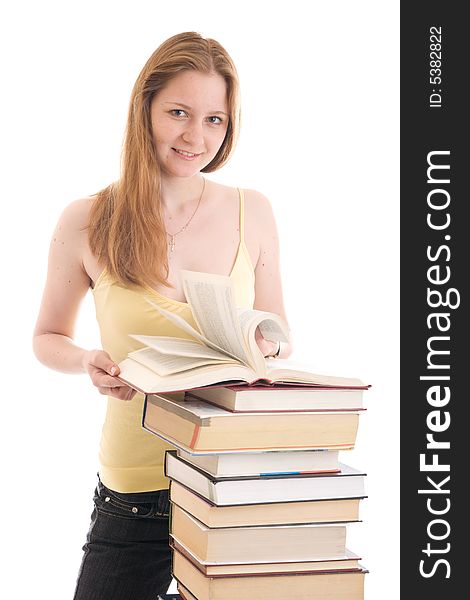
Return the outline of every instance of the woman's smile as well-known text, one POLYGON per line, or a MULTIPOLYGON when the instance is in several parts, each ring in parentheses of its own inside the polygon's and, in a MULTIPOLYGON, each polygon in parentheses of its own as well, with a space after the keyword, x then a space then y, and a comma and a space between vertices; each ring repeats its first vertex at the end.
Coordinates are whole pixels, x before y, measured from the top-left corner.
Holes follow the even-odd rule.
POLYGON ((203 153, 198 153, 198 154, 182 150, 176 148, 172 148, 173 151, 181 158, 185 160, 193 160, 198 157, 203 153))

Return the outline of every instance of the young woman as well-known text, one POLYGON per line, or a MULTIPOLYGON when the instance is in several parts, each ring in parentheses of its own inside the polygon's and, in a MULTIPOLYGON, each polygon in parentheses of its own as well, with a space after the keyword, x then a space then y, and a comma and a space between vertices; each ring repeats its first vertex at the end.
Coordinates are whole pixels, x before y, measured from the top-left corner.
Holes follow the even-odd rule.
MULTIPOLYGON (((228 275, 233 279, 238 305, 276 312, 285 318, 280 280, 278 242, 275 223, 268 200, 258 192, 227 187, 204 178, 202 174, 220 168, 229 158, 235 146, 239 124, 239 95, 237 73, 230 56, 217 42, 194 33, 183 33, 166 40, 150 57, 135 83, 130 103, 120 179, 92 197, 70 203, 61 216, 51 242, 47 280, 34 336, 34 348, 37 358, 48 367, 70 373, 87 373, 100 393, 108 396, 108 407, 101 440, 99 478, 94 498, 95 505, 76 588, 75 600, 153 600, 167 589, 171 579, 168 539, 168 482, 163 473, 164 452, 169 446, 141 427, 143 396, 119 381, 119 362, 140 345, 128 335, 139 331, 151 335, 181 336, 181 332, 149 305, 148 298, 194 323, 183 292, 179 273, 183 269, 228 275), (84 350, 73 343, 73 330, 80 302, 91 286, 104 349, 84 350)), ((258 344, 265 356, 289 356, 290 344, 279 346, 257 335, 258 344)))

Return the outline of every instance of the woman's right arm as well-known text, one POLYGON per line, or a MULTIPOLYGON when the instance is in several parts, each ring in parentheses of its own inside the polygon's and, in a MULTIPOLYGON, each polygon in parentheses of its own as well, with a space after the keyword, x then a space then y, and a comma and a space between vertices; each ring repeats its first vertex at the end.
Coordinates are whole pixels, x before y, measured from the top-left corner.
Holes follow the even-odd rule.
POLYGON ((76 320, 80 304, 90 285, 90 279, 84 267, 83 256, 88 245, 86 228, 91 199, 76 200, 64 210, 56 226, 50 245, 47 278, 37 321, 33 336, 33 346, 34 352, 39 361, 50 368, 66 373, 88 373, 93 383, 102 394, 110 395, 129 401, 136 392, 112 375, 119 375, 119 367, 104 350, 87 350, 76 345, 73 341, 76 320))

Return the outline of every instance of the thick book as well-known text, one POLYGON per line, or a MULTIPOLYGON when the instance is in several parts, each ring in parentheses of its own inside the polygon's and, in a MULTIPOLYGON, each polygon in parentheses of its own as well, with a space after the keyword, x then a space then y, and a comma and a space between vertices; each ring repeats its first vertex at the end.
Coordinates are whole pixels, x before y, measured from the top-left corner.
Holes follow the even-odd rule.
POLYGON ((177 582, 177 586, 180 597, 183 600, 198 600, 188 589, 184 587, 181 583, 177 582))
POLYGON ((173 538, 170 538, 170 546, 180 553, 187 559, 206 576, 215 577, 234 575, 272 574, 279 573, 302 573, 315 571, 348 570, 354 571, 359 569, 359 563, 360 557, 351 552, 347 548, 344 556, 326 560, 320 559, 314 559, 300 562, 296 561, 265 563, 267 562, 253 563, 227 563, 204 561, 199 561, 195 555, 188 548, 177 541, 173 538))
POLYGON ((298 502, 306 500, 328 500, 344 498, 363 498, 365 494, 365 473, 341 463, 341 471, 337 473, 248 477, 238 477, 217 479, 178 457, 175 451, 167 451, 165 461, 165 473, 167 477, 176 481, 219 506, 246 504, 293 502, 298 502))
POLYGON ((210 528, 261 525, 298 524, 314 522, 350 522, 359 521, 359 508, 362 497, 325 500, 305 500, 301 501, 232 505, 218 506, 206 498, 172 479, 170 483, 170 498, 171 502, 181 507, 210 528))
POLYGON ((182 600, 198 600, 188 589, 184 587, 181 583, 177 582, 177 586, 179 594, 182 600))
POLYGON ((310 411, 319 410, 325 411, 332 410, 363 410, 363 392, 368 386, 352 388, 340 387, 342 388, 315 386, 284 386, 274 384, 270 386, 256 385, 237 385, 209 387, 193 390, 187 393, 187 398, 195 397, 234 412, 310 411))
POLYGON ((246 527, 210 528, 176 505, 172 505, 170 535, 179 543, 186 547, 200 561, 242 564, 280 562, 294 561, 299 562, 317 559, 330 559, 344 557, 346 552, 346 525, 338 523, 313 523, 293 525, 252 526, 246 527))
POLYGON ((335 570, 323 572, 314 571, 298 574, 285 573, 267 574, 261 574, 246 576, 235 575, 223 577, 207 577, 190 561, 175 549, 173 553, 173 575, 177 581, 179 593, 187 600, 239 600, 243 598, 256 598, 256 600, 271 600, 295 598, 295 600, 364 600, 364 581, 367 571, 361 567, 357 571, 343 570, 335 570))
POLYGON ((234 413, 199 400, 183 400, 163 395, 146 395, 145 400, 142 424, 144 428, 174 445, 194 454, 275 450, 326 449, 336 450, 353 448, 356 440, 359 418, 359 412, 346 411, 312 412, 234 413))
POLYGON ((291 474, 334 472, 339 472, 338 451, 331 450, 283 451, 276 451, 249 453, 234 453, 199 455, 192 454, 178 448, 177 453, 179 457, 217 478, 240 476, 253 476, 291 474))
POLYGON ((252 384, 260 381, 269 384, 276 382, 338 388, 365 388, 364 383, 358 379, 314 374, 308 366, 283 359, 265 359, 256 343, 255 334, 258 327, 265 339, 275 342, 289 342, 288 326, 281 317, 272 313, 248 309, 236 309, 233 283, 230 277, 182 270, 183 286, 187 300, 196 324, 196 328, 178 315, 164 309, 150 300, 150 304, 183 332, 186 337, 151 336, 135 334, 130 336, 142 344, 142 348, 132 351, 120 364, 120 379, 140 392, 149 394, 193 389, 224 382, 244 382, 252 384))

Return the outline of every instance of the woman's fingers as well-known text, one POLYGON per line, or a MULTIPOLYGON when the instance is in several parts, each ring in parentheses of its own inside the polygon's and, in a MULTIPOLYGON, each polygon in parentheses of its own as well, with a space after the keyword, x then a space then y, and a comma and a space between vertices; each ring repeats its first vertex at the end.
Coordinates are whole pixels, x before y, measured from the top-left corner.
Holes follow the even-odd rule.
POLYGON ((84 366, 90 377, 92 382, 101 394, 115 397, 124 400, 131 400, 137 391, 125 384, 116 377, 120 372, 119 366, 112 360, 108 353, 102 350, 93 350, 86 352, 84 359, 84 366))
POLYGON ((255 339, 259 348, 265 358, 266 357, 273 356, 276 352, 278 348, 278 343, 267 340, 263 337, 258 327, 255 331, 255 339))
POLYGON ((97 351, 92 357, 90 361, 91 365, 98 368, 112 376, 118 375, 120 371, 119 367, 110 357, 105 351, 97 351))
POLYGON ((117 387, 107 387, 101 386, 97 388, 100 393, 104 395, 115 397, 119 399, 128 401, 132 399, 135 395, 136 391, 128 386, 124 386, 117 387))
POLYGON ((114 388, 121 387, 124 385, 117 377, 113 377, 107 374, 100 370, 95 370, 91 375, 92 382, 95 386, 100 387, 114 388))

